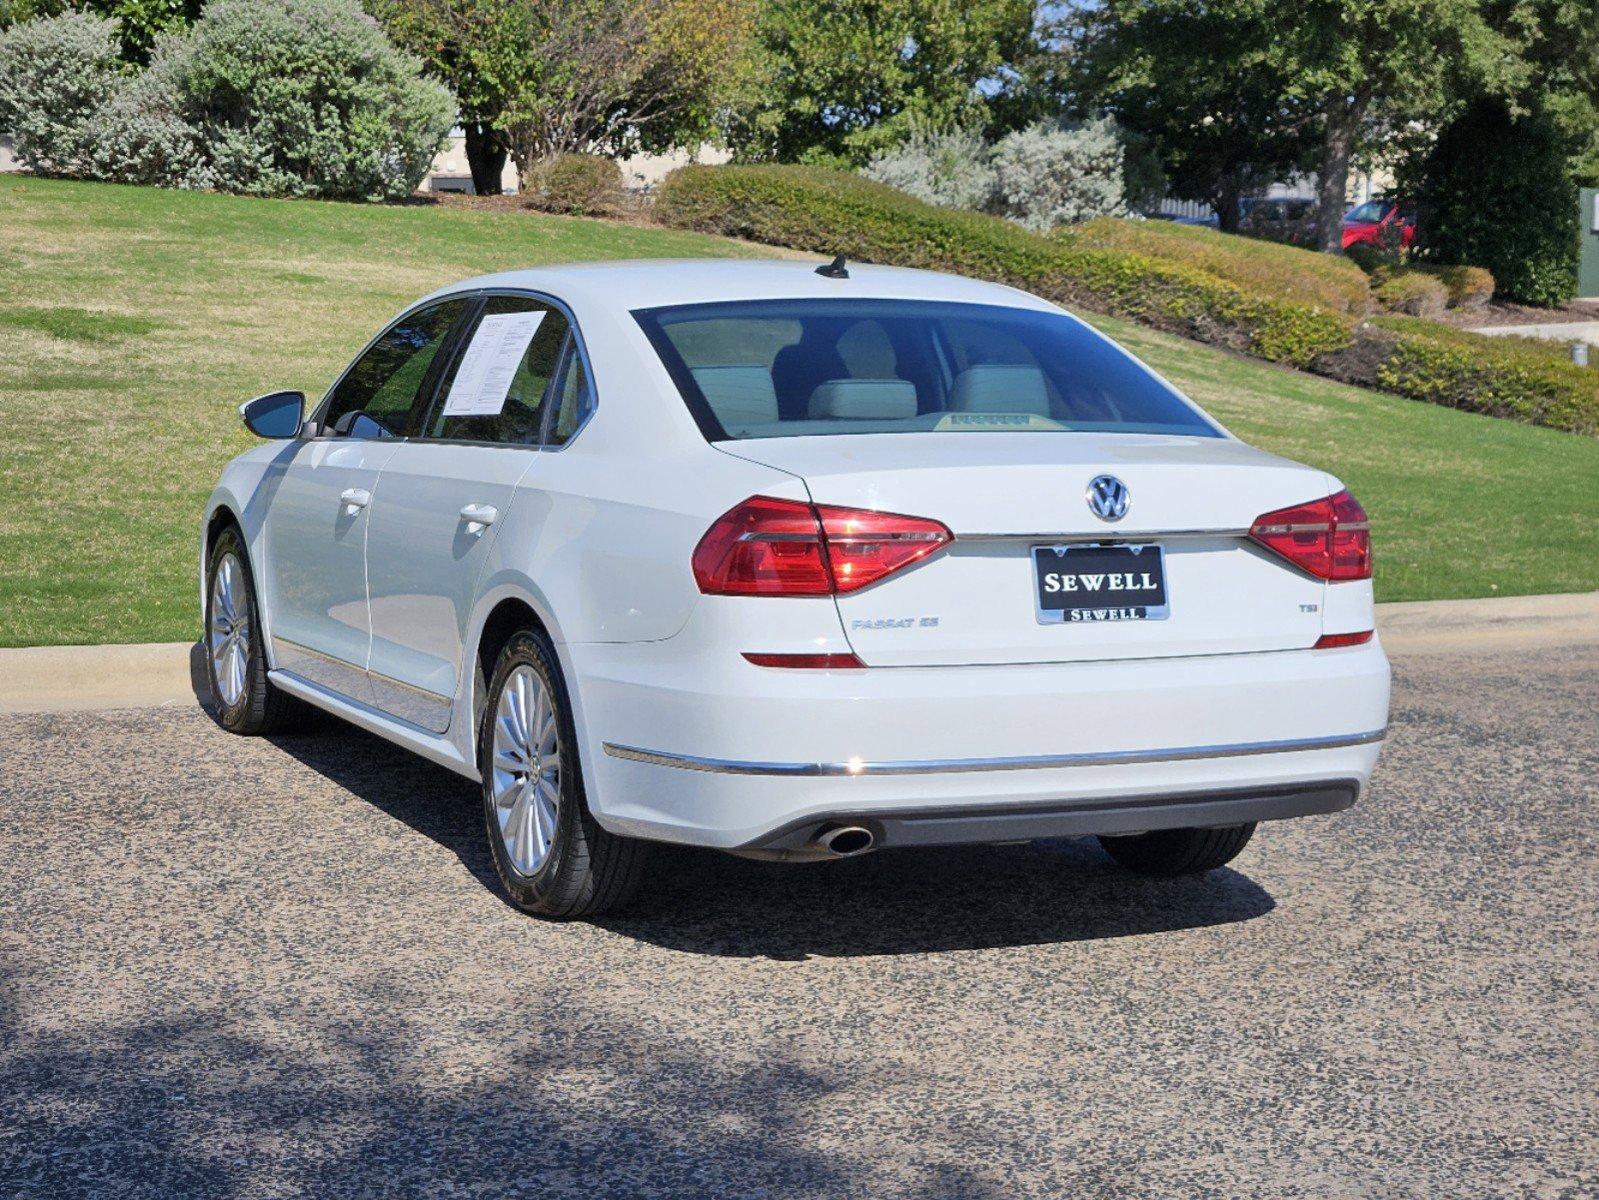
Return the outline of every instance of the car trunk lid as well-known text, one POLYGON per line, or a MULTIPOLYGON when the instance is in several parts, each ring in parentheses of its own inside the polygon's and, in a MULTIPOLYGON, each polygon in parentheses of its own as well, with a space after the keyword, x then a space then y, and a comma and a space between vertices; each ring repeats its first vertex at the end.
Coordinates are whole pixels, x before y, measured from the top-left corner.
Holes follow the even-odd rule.
POLYGON ((956 535, 944 551, 861 590, 836 597, 841 620, 854 652, 871 667, 1077 661, 1252 652, 1310 647, 1320 634, 1324 585, 1247 539, 1248 528, 1259 514, 1329 494, 1333 483, 1322 473, 1223 438, 1078 433, 918 433, 784 438, 718 444, 726 452, 802 477, 814 502, 937 519, 956 535), (1121 481, 1129 502, 1122 518, 1110 522, 1092 512, 1085 493, 1100 475, 1121 481), (1140 547, 1087 558, 1091 547, 1140 547), (1148 596, 1166 605, 1135 603, 1148 596))

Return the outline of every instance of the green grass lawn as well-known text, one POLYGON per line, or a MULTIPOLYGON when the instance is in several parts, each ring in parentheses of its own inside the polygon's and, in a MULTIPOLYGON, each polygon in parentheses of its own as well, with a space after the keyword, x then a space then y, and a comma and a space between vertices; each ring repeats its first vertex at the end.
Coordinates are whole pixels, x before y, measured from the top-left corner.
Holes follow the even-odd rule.
MULTIPOLYGON (((0 645, 187 639, 196 635, 195 540, 199 510, 223 462, 251 442, 236 418, 239 401, 275 387, 300 387, 315 396, 382 322, 417 295, 463 276, 516 266, 585 258, 756 254, 755 248, 704 236, 592 221, 436 206, 387 207, 260 200, 12 177, 0 181, 0 243, 8 247, 9 282, 0 302, 0 645)), ((1118 321, 1106 327, 1241 434, 1260 445, 1336 472, 1357 491, 1377 522, 1379 596, 1389 600, 1599 588, 1599 442, 1352 389, 1232 356, 1118 321)))

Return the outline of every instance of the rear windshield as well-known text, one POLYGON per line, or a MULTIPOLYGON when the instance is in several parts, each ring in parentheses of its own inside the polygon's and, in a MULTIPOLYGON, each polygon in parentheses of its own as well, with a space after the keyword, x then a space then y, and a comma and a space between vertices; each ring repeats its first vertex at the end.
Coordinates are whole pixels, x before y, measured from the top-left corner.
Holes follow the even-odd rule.
POLYGON ((711 441, 860 433, 1086 431, 1221 436, 1220 431, 1172 388, 1115 346, 1068 316, 1042 311, 939 302, 818 299, 722 303, 649 309, 634 314, 665 364, 705 435, 711 441))

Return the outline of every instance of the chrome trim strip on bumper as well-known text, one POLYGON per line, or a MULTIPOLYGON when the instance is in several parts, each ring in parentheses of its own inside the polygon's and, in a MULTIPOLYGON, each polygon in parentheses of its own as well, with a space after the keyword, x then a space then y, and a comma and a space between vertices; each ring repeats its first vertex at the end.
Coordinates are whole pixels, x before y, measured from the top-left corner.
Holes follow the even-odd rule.
POLYGON ((1382 742, 1386 728, 1360 734, 1180 748, 977 759, 917 760, 869 762, 794 763, 726 760, 665 753, 606 742, 602 745, 607 756, 654 765, 719 774, 796 777, 909 775, 1043 769, 1157 763, 1341 748, 1382 742))
POLYGON ((996 533, 973 532, 956 534, 956 542, 992 541, 1046 545, 1085 543, 1097 544, 1114 542, 1153 543, 1180 540, 1198 539, 1209 540, 1240 539, 1249 537, 1250 529, 1192 529, 1140 532, 1110 528, 1096 532, 1052 533, 996 533))

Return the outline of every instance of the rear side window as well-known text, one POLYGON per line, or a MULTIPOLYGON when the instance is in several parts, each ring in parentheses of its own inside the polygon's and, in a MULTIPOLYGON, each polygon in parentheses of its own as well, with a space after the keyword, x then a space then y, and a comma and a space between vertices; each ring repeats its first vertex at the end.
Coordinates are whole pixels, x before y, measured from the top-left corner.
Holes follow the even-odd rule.
POLYGON ((324 425, 344 435, 358 437, 410 437, 425 399, 422 389, 431 368, 448 335, 465 310, 468 301, 457 298, 432 305, 407 315, 385 332, 352 365, 330 395, 322 420, 324 425))
POLYGON ((867 433, 952 432, 1108 432, 1222 436, 1216 426, 1168 385, 1120 349, 1063 313, 932 301, 815 300, 722 303, 643 310, 635 314, 709 441, 867 433))
POLYGON ((584 363, 575 338, 569 334, 559 380, 555 390, 557 408, 549 439, 550 445, 564 445, 574 434, 593 408, 594 400, 584 363))
POLYGON ((550 305, 525 297, 490 296, 465 336, 442 380, 424 437, 436 439, 532 446, 539 443, 553 378, 559 365, 569 326, 564 314, 550 305))

